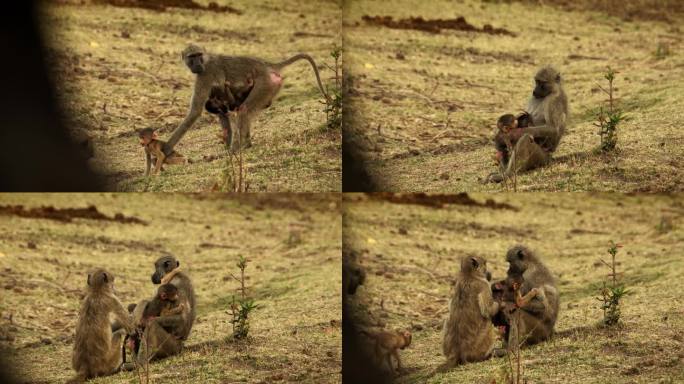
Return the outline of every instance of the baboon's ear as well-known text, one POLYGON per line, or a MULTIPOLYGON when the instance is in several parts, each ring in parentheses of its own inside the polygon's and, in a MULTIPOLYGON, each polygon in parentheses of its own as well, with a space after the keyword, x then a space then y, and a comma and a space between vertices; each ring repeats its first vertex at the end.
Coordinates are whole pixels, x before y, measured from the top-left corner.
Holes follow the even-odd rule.
POLYGON ((91 276, 92 275, 88 274, 87 279, 87 285, 90 286, 91 284, 91 280, 90 282, 91 278, 91 276))
POLYGON ((180 265, 180 262, 178 261, 176 261, 176 267, 177 269, 180 265))
POLYGON ((561 80, 561 75, 562 74, 558 73, 555 79, 555 80, 558 84, 561 80))
POLYGON ((103 280, 106 284, 108 281, 108 277, 106 272, 104 272, 102 273, 103 277, 103 280))
POLYGON ((470 260, 471 264, 473 268, 477 268, 479 265, 479 264, 475 257, 471 257, 470 260))

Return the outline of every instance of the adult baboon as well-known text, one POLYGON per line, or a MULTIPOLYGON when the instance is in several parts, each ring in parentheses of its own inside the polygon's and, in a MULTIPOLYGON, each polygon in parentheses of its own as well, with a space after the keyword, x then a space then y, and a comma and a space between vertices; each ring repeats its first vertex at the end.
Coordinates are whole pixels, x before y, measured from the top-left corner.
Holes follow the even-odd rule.
POLYGON ((499 310, 499 304, 493 300, 490 286, 487 279, 486 259, 476 256, 468 256, 462 260, 460 273, 455 284, 449 306, 449 314, 444 323, 443 332, 443 354, 447 357, 447 362, 442 368, 449 368, 463 363, 481 361, 490 357, 496 341, 496 332, 490 318, 499 310))
POLYGON ((549 270, 533 252, 522 245, 516 245, 507 252, 506 259, 509 264, 508 277, 515 281, 522 277, 518 292, 523 296, 515 301, 518 308, 520 321, 517 325, 513 319, 517 318, 518 314, 510 313, 511 326, 508 340, 509 344, 516 340, 525 341, 526 344, 534 344, 548 339, 553 333, 559 310, 559 297, 554 278, 549 270))
POLYGON ((119 369, 122 362, 121 346, 127 331, 132 332, 133 328, 128 314, 116 296, 113 291, 114 276, 106 270, 99 268, 88 274, 87 283, 87 293, 82 303, 73 346, 72 367, 77 373, 75 377, 70 380, 71 383, 78 383, 94 377, 113 374, 119 369), (123 328, 113 332, 110 320, 111 314, 123 328))
MULTIPOLYGON (((189 113, 173 133, 164 149, 164 153, 171 153, 172 149, 200 115, 206 102, 209 98, 212 86, 227 83, 236 84, 246 81, 251 73, 253 81, 253 87, 247 97, 238 110, 240 117, 238 121, 241 146, 247 147, 251 146, 249 129, 251 119, 261 110, 269 106, 283 85, 283 78, 280 73, 282 69, 296 61, 303 59, 308 60, 314 70, 319 88, 325 99, 329 98, 321 82, 318 70, 315 62, 309 55, 301 53, 278 63, 271 63, 258 58, 221 55, 209 55, 204 48, 194 44, 190 44, 182 51, 182 59, 191 72, 195 74, 196 78, 189 113)), ((230 149, 236 149, 236 140, 232 140, 230 149)), ((227 123, 222 119, 222 124, 227 123)), ((227 137, 233 137, 231 133, 227 137)), ((230 126, 226 127, 230 131, 230 126)))
MULTIPOLYGON (((165 357, 179 353, 182 347, 182 343, 186 340, 191 330, 196 314, 194 287, 189 277, 179 269, 180 262, 172 255, 166 255, 157 259, 155 263, 155 271, 152 277, 153 284, 172 284, 177 288, 178 292, 177 306, 182 306, 182 313, 165 316, 161 316, 145 321, 144 314, 149 300, 142 300, 133 310, 134 323, 144 329, 138 340, 139 346, 136 357, 138 364, 142 364, 149 360, 165 357)), ((125 368, 132 369, 131 365, 125 368)))
POLYGON ((512 155, 509 160, 503 176, 497 172, 489 175, 486 181, 499 182, 503 181, 503 177, 510 177, 516 172, 523 172, 547 164, 551 158, 551 153, 555 151, 561 139, 565 132, 566 124, 569 114, 567 97, 563 88, 560 74, 554 67, 546 66, 538 70, 535 76, 535 88, 526 108, 529 115, 530 127, 516 129, 517 142, 512 155))

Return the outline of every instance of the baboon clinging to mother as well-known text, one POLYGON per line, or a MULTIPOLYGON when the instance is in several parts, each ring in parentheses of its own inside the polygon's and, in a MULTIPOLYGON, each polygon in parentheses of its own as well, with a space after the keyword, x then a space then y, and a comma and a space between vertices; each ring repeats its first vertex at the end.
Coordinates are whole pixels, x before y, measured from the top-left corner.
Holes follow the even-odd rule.
MULTIPOLYGON (((283 78, 280 72, 285 67, 301 59, 309 61, 314 71, 320 91, 326 99, 330 99, 321 82, 319 73, 315 62, 308 54, 298 54, 279 63, 271 63, 258 58, 208 54, 203 47, 190 43, 182 52, 182 58, 185 64, 196 77, 190 108, 185 118, 174 132, 164 147, 164 152, 170 154, 177 143, 199 117, 210 95, 212 87, 216 85, 221 85, 227 82, 234 84, 245 82, 249 76, 253 76, 253 87, 239 109, 238 130, 240 137, 240 146, 250 147, 250 121, 259 111, 269 106, 283 85, 283 78)), ((228 139, 233 138, 229 120, 227 120, 228 139)), ((228 144, 234 150, 237 144, 235 140, 231 140, 228 144)))
POLYGON ((550 66, 544 66, 535 74, 535 86, 532 96, 529 100, 527 107, 530 119, 530 127, 516 129, 512 134, 517 141, 503 175, 497 172, 489 175, 485 181, 500 182, 506 177, 511 177, 514 173, 529 170, 547 164, 551 158, 551 153, 555 151, 562 137, 565 133, 566 123, 569 116, 568 100, 562 85, 561 72, 550 66))

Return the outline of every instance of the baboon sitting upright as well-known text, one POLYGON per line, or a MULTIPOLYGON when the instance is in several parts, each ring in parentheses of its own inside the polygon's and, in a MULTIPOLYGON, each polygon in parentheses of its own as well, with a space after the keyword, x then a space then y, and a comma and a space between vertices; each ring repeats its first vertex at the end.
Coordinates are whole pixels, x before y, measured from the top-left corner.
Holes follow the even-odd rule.
POLYGON ((121 346, 127 331, 132 332, 133 328, 128 314, 114 293, 113 288, 114 277, 104 269, 97 269, 88 274, 87 285, 87 293, 82 303, 73 346, 72 367, 78 373, 69 383, 78 383, 94 377, 113 374, 119 369, 122 362, 121 346), (111 314, 121 326, 125 328, 112 333, 112 325, 109 320, 111 314))
POLYGON ((489 283, 487 279, 486 259, 476 256, 468 256, 462 260, 460 272, 449 303, 449 314, 444 324, 443 331, 443 353, 448 360, 442 368, 450 368, 463 363, 481 361, 490 357, 495 345, 496 332, 490 318, 499 310, 499 304, 493 300, 489 283))
MULTIPOLYGON (((142 300, 133 310, 134 323, 143 330, 139 340, 139 348, 137 348, 136 357, 138 364, 143 364, 147 361, 173 355, 179 353, 192 328, 196 316, 195 297, 193 286, 189 276, 179 269, 180 262, 173 255, 166 255, 159 258, 155 263, 155 271, 151 277, 153 284, 170 284, 176 287, 178 293, 177 306, 182 308, 181 313, 157 317, 145 321, 144 314, 150 300, 142 300)), ((127 365, 125 369, 132 369, 133 365, 127 365)))
POLYGON ((520 275, 522 281, 519 288, 522 298, 515 303, 519 310, 520 322, 516 324, 517 313, 511 313, 508 317, 510 321, 509 345, 517 340, 523 341, 527 344, 534 344, 548 339, 553 333, 559 310, 559 297, 554 278, 549 270, 532 251, 521 245, 513 246, 507 253, 506 259, 509 264, 508 277, 514 281, 518 280, 520 275))
POLYGON ((569 116, 568 100, 562 85, 560 73, 554 68, 550 66, 544 66, 535 74, 535 86, 533 94, 528 103, 527 110, 532 125, 525 128, 518 128, 514 137, 517 141, 514 150, 503 175, 496 173, 490 174, 485 181, 498 182, 503 181, 503 177, 510 177, 516 172, 523 172, 547 164, 551 158, 551 153, 555 151, 561 139, 565 132, 566 122, 569 116))

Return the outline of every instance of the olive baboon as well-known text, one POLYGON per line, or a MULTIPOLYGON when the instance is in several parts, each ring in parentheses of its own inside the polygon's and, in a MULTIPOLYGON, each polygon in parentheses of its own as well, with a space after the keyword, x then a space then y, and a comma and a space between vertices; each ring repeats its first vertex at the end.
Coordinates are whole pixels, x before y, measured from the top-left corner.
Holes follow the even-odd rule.
POLYGON ((398 331, 384 331, 386 330, 369 332, 361 329, 360 333, 365 335, 374 341, 374 352, 376 357, 381 364, 386 361, 392 375, 396 374, 392 360, 393 355, 397 361, 397 372, 402 370, 398 349, 404 349, 410 345, 412 336, 409 330, 398 331))
MULTIPOLYGON (((157 317, 144 321, 144 314, 147 306, 151 301, 143 299, 133 310, 132 316, 135 324, 143 330, 138 338, 139 344, 134 350, 138 364, 142 364, 149 360, 165 357, 179 353, 191 330, 196 314, 194 287, 189 277, 178 268, 180 264, 174 256, 166 255, 157 259, 155 263, 155 271, 152 276, 152 283, 157 284, 170 284, 176 287, 178 292, 177 306, 183 307, 181 313, 157 317)), ((126 365, 125 369, 133 369, 135 365, 126 365)), ((136 334, 130 337, 135 338, 136 334)))
POLYGON ((454 286, 452 295, 449 305, 449 314, 444 323, 443 332, 443 353, 448 360, 443 368, 450 368, 462 363, 480 361, 489 358, 494 348, 496 337, 496 332, 490 318, 499 310, 499 304, 493 300, 492 293, 487 278, 486 259, 476 256, 468 256, 461 261, 461 270, 454 286))
POLYGON ((132 332, 133 328, 128 314, 114 293, 113 289, 114 277, 104 269, 96 269, 87 275, 87 293, 82 303, 77 324, 73 348, 72 365, 77 374, 70 382, 74 383, 81 382, 94 377, 109 375, 118 371, 122 362, 121 348, 126 332, 132 332), (111 314, 123 328, 112 333, 111 314))
POLYGON ((167 156, 162 150, 165 143, 162 141, 157 139, 156 131, 152 128, 145 128, 138 131, 139 140, 141 145, 145 148, 146 162, 145 176, 149 176, 150 169, 154 157, 155 166, 153 174, 157 174, 162 168, 162 164, 183 164, 187 162, 187 159, 182 155, 174 151, 172 151, 170 155, 167 156))
POLYGON ((554 67, 546 66, 539 69, 535 76, 535 88, 527 106, 531 126, 524 128, 519 128, 510 134, 517 140, 512 155, 506 167, 504 175, 497 173, 491 173, 485 181, 499 182, 503 181, 503 177, 510 177, 516 172, 523 172, 547 164, 551 158, 551 153, 555 151, 561 139, 565 132, 566 122, 569 116, 568 101, 561 82, 561 75, 554 67))
MULTIPOLYGON (((220 55, 210 55, 201 47, 191 43, 182 51, 182 58, 185 64, 196 77, 190 108, 185 118, 174 132, 164 147, 164 152, 170 154, 177 143, 199 117, 206 102, 209 98, 212 86, 226 82, 237 83, 245 79, 249 74, 253 75, 253 87, 239 109, 238 128, 241 146, 250 147, 250 121, 261 110, 269 106, 283 85, 283 78, 280 73, 283 68, 301 59, 309 61, 314 71, 320 91, 326 99, 330 99, 321 82, 317 67, 313 59, 308 54, 298 54, 279 63, 270 63, 258 58, 220 55)), ((229 131, 228 137, 232 137, 228 119, 224 128, 229 131)), ((232 140, 230 149, 235 149, 236 141, 232 140)))
MULTIPOLYGON (((512 321, 508 342, 515 340, 525 340, 525 344, 534 344, 548 339, 553 333, 559 310, 559 298, 554 279, 551 273, 531 250, 518 244, 507 251, 506 259, 509 264, 508 277, 517 280, 521 275, 519 291, 522 297, 516 298, 516 306, 519 312, 520 320, 518 324, 512 321)), ((513 319, 516 316, 508 316, 513 319)))

